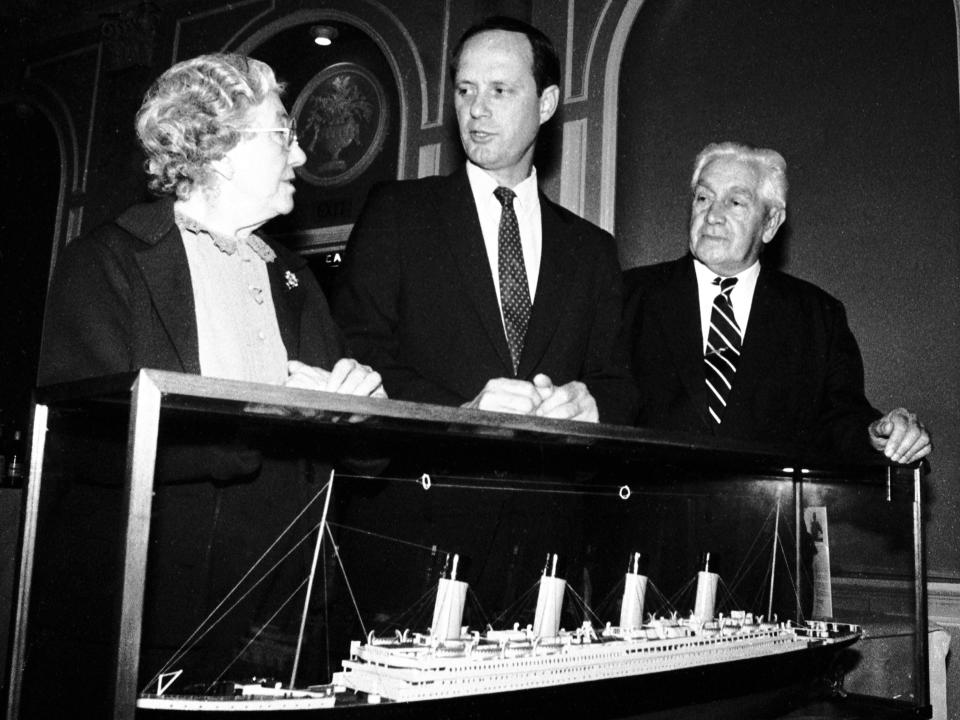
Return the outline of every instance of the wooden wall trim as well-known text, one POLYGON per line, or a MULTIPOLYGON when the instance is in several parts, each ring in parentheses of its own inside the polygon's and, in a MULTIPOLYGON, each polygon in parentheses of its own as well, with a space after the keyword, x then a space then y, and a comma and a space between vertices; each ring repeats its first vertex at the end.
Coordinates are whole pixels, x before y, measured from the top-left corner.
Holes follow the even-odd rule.
POLYGON ((618 107, 621 63, 629 33, 645 0, 627 0, 618 19, 609 48, 606 54, 602 105, 603 109, 603 120, 601 132, 601 162, 600 173, 599 226, 613 234, 615 225, 615 198, 617 166, 617 139, 618 107))

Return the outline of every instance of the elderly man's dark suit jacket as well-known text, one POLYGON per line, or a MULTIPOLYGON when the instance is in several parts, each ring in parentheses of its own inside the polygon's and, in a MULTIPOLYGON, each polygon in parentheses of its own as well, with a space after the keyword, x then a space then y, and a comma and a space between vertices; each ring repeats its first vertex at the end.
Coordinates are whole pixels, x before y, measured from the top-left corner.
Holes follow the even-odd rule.
POLYGON ((763 266, 758 278, 740 360, 722 423, 719 427, 708 416, 697 286, 692 257, 688 256, 675 261, 628 270, 625 275, 628 296, 624 330, 629 336, 632 370, 641 394, 640 426, 841 452, 848 458, 877 458, 868 443, 867 425, 880 415, 865 398, 862 358, 848 325, 842 304, 816 286, 763 266))
MULTIPOLYGON (((171 199, 130 207, 118 219, 69 244, 58 260, 47 306, 39 373, 40 385, 135 370, 145 367, 200 374, 199 355, 194 301, 187 258, 174 218, 171 199)), ((343 354, 341 336, 333 322, 324 297, 303 259, 273 244, 278 258, 267 266, 279 328, 289 358, 327 368, 343 354), (297 287, 288 287, 286 272, 295 273, 297 287)))
MULTIPOLYGON (((489 379, 514 375, 477 212, 464 167, 450 176, 387 184, 373 190, 348 242, 341 280, 333 304, 336 318, 357 358, 381 372, 387 392, 394 398, 455 405, 474 399, 489 379)), ((628 422, 633 412, 633 391, 617 341, 622 307, 621 280, 614 242, 610 235, 541 196, 543 247, 538 285, 518 374, 524 380, 545 372, 557 385, 576 380, 583 380, 597 400, 601 422, 628 422)))

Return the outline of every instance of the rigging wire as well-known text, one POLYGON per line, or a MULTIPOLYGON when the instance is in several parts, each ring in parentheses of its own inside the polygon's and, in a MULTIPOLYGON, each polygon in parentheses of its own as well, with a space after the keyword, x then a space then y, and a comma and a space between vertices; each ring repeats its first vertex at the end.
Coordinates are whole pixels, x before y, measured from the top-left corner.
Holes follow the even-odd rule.
POLYGON ((328 522, 326 529, 333 555, 337 561, 355 612, 361 627, 364 636, 366 637, 368 633, 352 588, 345 570, 342 559, 339 552, 339 548, 333 536, 328 522))
POLYGON ((285 553, 271 566, 221 614, 221 610, 280 542, 295 526, 326 489, 329 484, 329 480, 305 505, 302 509, 288 524, 277 537, 257 559, 223 598, 207 615, 145 686, 143 692, 163 673, 168 671, 174 664, 178 662, 224 618, 234 609, 281 564, 298 548, 306 541, 319 524, 314 525, 285 553))
POLYGON ((224 676, 229 670, 256 641, 259 636, 269 627, 272 622, 294 598, 307 583, 310 578, 305 578, 281 604, 278 608, 257 630, 250 639, 237 653, 234 657, 214 680, 210 682, 204 693, 209 693, 224 676))
POLYGON ((495 491, 537 494, 609 496, 619 496, 624 483, 611 483, 598 486, 596 483, 572 482, 563 482, 533 479, 528 477, 520 479, 494 475, 490 477, 425 472, 415 477, 383 475, 353 474, 341 474, 339 477, 355 480, 385 481, 419 486, 428 491, 434 489, 457 489, 475 491, 495 491))

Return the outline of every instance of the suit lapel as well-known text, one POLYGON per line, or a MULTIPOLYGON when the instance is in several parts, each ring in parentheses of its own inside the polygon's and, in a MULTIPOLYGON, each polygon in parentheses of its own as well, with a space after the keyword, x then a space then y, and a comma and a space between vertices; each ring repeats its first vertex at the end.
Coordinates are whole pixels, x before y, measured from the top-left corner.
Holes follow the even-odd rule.
POLYGON ((780 330, 785 327, 794 327, 794 322, 790 316, 797 311, 793 306, 782 301, 772 273, 762 267, 755 289, 740 359, 728 400, 728 404, 723 425, 732 430, 741 426, 752 427, 754 421, 750 418, 752 401, 761 390, 763 378, 779 365, 778 359, 790 349, 784 347, 784 341, 788 339, 780 330))
POLYGON ((477 210, 464 166, 449 177, 450 183, 439 198, 445 246, 450 249, 460 274, 460 284, 478 316, 503 365, 506 377, 512 374, 512 363, 504 331, 492 275, 485 248, 477 210))
POLYGON ((135 255, 154 308, 181 363, 185 372, 200 374, 198 339, 193 292, 186 255, 179 232, 173 221, 172 207, 167 222, 162 225, 164 232, 151 236, 136 233, 147 245, 135 255))
MULTIPOLYGON (((173 200, 165 200, 146 205, 136 206, 122 215, 117 221, 120 226, 140 239, 145 246, 135 255, 153 306, 180 361, 185 372, 200 374, 199 345, 193 291, 188 262, 179 231, 174 222, 173 200)), ((278 251, 276 260, 266 264, 279 329, 289 357, 299 357, 300 328, 299 321, 304 300, 304 290, 297 284, 291 285, 288 276, 300 268, 287 265, 278 251)))
POLYGON ((673 358, 676 370, 698 414, 706 427, 714 429, 715 425, 709 415, 703 366, 703 342, 700 315, 698 287, 691 257, 687 256, 677 264, 676 271, 661 292, 663 296, 650 304, 656 309, 655 315, 662 331, 662 336, 673 358))
POLYGON ((577 239, 571 235, 569 228, 547 197, 540 193, 542 236, 541 260, 536 293, 517 375, 524 378, 537 367, 544 355, 563 315, 568 295, 566 291, 572 286, 577 265, 576 254, 577 239))

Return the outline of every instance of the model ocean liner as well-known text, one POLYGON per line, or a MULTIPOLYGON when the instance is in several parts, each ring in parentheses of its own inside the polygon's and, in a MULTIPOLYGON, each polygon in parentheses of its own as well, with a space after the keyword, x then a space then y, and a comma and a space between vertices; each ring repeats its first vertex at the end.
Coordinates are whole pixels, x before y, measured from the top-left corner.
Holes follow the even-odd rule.
POLYGON ((365 641, 352 641, 342 670, 333 674, 332 683, 294 691, 296 666, 289 685, 235 684, 233 696, 191 697, 163 693, 175 678, 170 674, 157 677, 154 693, 143 693, 136 704, 143 710, 292 710, 337 712, 341 697, 349 697, 352 708, 360 700, 370 711, 375 703, 388 716, 388 707, 495 694, 537 693, 547 689, 589 687, 647 676, 660 682, 669 677, 689 677, 692 670, 702 680, 712 672, 728 677, 736 677, 737 668, 755 668, 758 661, 773 667, 802 667, 805 653, 822 658, 857 640, 862 633, 858 625, 830 621, 780 622, 744 611, 714 614, 719 576, 707 567, 698 573, 695 606, 687 618, 643 616, 648 579, 639 573, 639 555, 635 555, 625 576, 619 622, 597 629, 588 621, 571 631, 560 628, 566 582, 556 575, 557 556, 549 557, 540 580, 533 625, 480 632, 461 625, 468 587, 458 576, 456 555, 438 582, 431 625, 427 633, 404 632, 385 638, 369 633, 365 641), (789 663, 773 664, 776 659, 790 659, 789 663))
POLYGON ((554 575, 556 560, 554 555, 540 580, 534 624, 525 628, 471 632, 460 626, 467 586, 454 576, 440 580, 430 632, 380 640, 371 634, 365 643, 353 641, 343 671, 334 675, 333 684, 402 702, 524 690, 673 671, 805 651, 821 646, 849 644, 861 635, 858 625, 811 620, 802 625, 767 621, 748 612, 734 611, 727 617, 714 615, 718 575, 706 569, 698 573, 695 609, 687 619, 653 618, 642 624, 646 578, 634 569, 626 574, 619 625, 609 624, 598 633, 587 620, 572 632, 560 628, 560 614, 566 582, 554 575))

